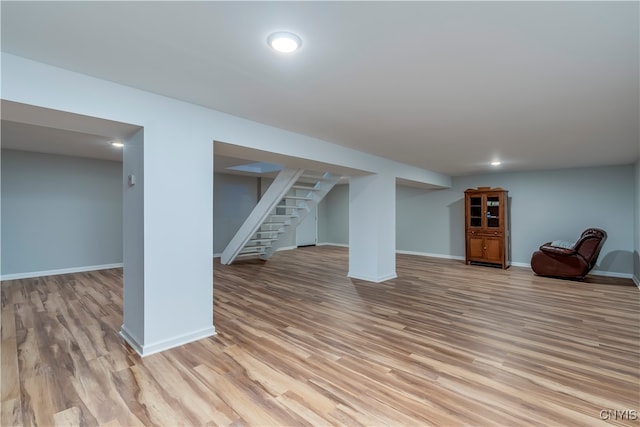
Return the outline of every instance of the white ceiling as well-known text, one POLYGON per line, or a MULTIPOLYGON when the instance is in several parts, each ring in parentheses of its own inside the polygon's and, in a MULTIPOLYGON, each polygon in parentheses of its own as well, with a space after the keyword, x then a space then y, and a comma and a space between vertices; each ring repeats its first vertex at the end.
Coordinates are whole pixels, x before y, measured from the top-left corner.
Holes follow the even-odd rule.
POLYGON ((1 128, 2 148, 72 156, 103 159, 115 161, 122 161, 122 148, 116 148, 111 145, 112 138, 97 135, 75 132, 54 128, 33 125, 5 120, 1 120, 1 128))
POLYGON ((124 141, 142 127, 139 126, 44 108, 3 100, 0 105, 2 116, 0 123, 0 141, 2 148, 109 160, 116 161, 122 161, 122 148, 113 147, 111 143, 124 141))
POLYGON ((640 156, 639 79, 639 2, 19 2, 1 1, 2 51, 187 101, 446 174, 459 175, 489 171, 488 161, 502 159, 501 170, 523 170, 633 163, 640 156), (303 38, 303 48, 292 56, 277 55, 266 46, 266 36, 276 30, 291 30, 303 38))

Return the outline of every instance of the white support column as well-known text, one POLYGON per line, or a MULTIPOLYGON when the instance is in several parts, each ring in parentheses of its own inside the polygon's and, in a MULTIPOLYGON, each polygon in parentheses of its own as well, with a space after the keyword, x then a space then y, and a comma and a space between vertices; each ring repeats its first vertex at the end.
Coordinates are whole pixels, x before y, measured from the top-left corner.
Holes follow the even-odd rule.
POLYGON ((121 329, 121 335, 141 354, 144 343, 144 315, 145 311, 144 300, 144 285, 145 281, 144 272, 145 265, 144 260, 144 129, 141 129, 127 140, 123 149, 123 262, 124 266, 123 277, 123 323, 121 329))
POLYGON ((163 125, 145 126, 143 139, 141 130, 125 144, 123 209, 124 219, 124 316, 121 334, 138 353, 145 356, 216 334, 213 324, 213 267, 212 263, 213 171, 213 143, 207 133, 197 133, 177 123, 169 122, 163 125), (135 181, 131 181, 129 175, 135 175, 135 181), (184 145, 174 143, 180 140, 184 145))
POLYGON ((397 277, 396 272, 396 179, 393 175, 376 174, 350 178, 349 201, 349 277, 374 282, 380 282, 397 277))

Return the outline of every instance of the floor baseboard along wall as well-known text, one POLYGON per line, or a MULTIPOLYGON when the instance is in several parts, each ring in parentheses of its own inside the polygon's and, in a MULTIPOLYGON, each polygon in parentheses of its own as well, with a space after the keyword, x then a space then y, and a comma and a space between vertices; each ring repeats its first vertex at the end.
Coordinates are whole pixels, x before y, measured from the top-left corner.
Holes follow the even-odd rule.
POLYGON ((164 340, 151 344, 141 345, 139 339, 129 332, 123 325, 120 331, 120 335, 141 357, 145 357, 157 353, 205 338, 216 335, 215 327, 212 326, 186 334, 181 335, 170 339, 164 340))
MULTIPOLYGON (((413 251, 396 250, 396 253, 403 254, 438 258, 456 260, 465 260, 465 257, 461 256, 456 256, 445 254, 429 253, 413 251)), ((611 272, 596 270, 592 270, 590 274, 608 277, 631 279, 633 279, 637 286, 640 288, 638 281, 632 274, 628 273, 611 272)), ((348 247, 348 245, 325 242, 326 243, 318 243, 317 246, 331 246, 348 247)), ((512 262, 511 266, 529 268, 531 267, 529 263, 516 262, 512 262)))
MULTIPOLYGON (((296 249, 298 247, 296 246, 289 246, 285 247, 282 247, 276 250, 276 252, 281 251, 296 249)), ((222 254, 223 253, 214 253, 213 256, 213 258, 220 258, 222 254)))
POLYGON ((11 274, 1 275, 0 280, 4 281, 48 276, 65 274, 83 272, 117 268, 122 268, 124 263, 115 263, 113 264, 109 264, 67 268, 34 272, 30 272, 11 274))

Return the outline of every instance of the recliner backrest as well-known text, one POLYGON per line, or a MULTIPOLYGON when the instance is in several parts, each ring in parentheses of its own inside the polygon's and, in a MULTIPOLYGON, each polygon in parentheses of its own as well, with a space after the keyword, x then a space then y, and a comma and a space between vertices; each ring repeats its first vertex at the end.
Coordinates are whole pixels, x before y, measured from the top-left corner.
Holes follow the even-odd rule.
POLYGON ((581 236, 575 244, 574 249, 588 262, 590 270, 595 265, 601 249, 607 237, 606 231, 595 228, 589 228, 583 232, 581 236))

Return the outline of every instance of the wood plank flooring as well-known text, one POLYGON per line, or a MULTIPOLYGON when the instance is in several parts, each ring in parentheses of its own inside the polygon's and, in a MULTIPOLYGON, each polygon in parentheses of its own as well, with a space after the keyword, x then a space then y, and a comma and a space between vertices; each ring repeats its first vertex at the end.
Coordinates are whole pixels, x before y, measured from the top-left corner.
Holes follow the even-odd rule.
POLYGON ((630 280, 590 277, 583 283, 536 277, 528 269, 513 267, 507 270, 465 265, 458 261, 398 255, 398 279, 379 284, 347 279, 347 252, 344 248, 314 247, 278 253, 270 262, 246 261, 230 266, 215 264, 214 293, 216 336, 141 359, 117 335, 122 322, 122 281, 119 269, 2 282, 1 426, 102 425, 219 425, 242 426, 357 425, 474 425, 637 425, 640 407, 640 292, 630 280))

